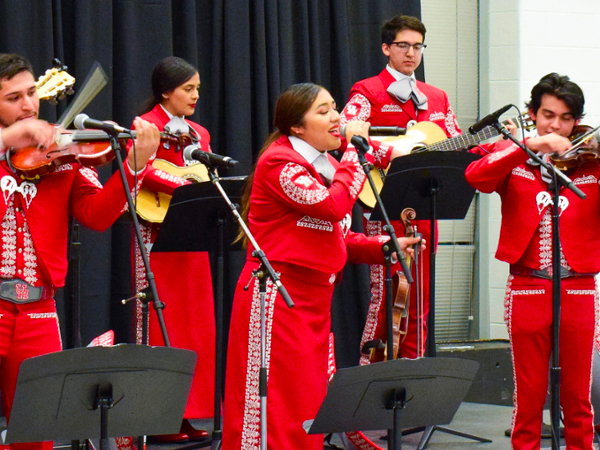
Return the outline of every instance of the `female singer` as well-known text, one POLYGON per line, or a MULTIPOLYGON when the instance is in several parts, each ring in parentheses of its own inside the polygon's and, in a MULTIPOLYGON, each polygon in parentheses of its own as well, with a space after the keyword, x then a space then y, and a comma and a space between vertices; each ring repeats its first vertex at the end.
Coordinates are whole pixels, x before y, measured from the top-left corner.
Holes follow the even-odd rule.
MULTIPOLYGON (((193 350, 199 355, 180 433, 153 437, 162 442, 180 442, 190 439, 199 439, 207 436, 206 431, 194 429, 188 419, 212 417, 214 409, 214 361, 215 339, 214 303, 208 253, 202 252, 152 253, 151 264, 161 301, 167 305, 163 311, 166 329, 172 346, 193 350), (180 267, 187 267, 183 272, 180 267)), ((198 141, 195 145, 210 153, 210 136, 205 128, 184 118, 193 114, 199 95, 200 80, 198 70, 184 60, 176 57, 166 57, 155 66, 152 76, 152 87, 153 95, 146 104, 145 112, 141 117, 157 126, 159 130, 175 134, 188 134, 198 141)), ((190 182, 174 174, 151 166, 155 161, 164 160, 178 166, 191 166, 195 161, 185 160, 182 149, 171 143, 163 142, 149 164, 149 171, 144 179, 141 187, 152 192, 160 192, 171 195, 176 187, 190 182)), ((136 242, 135 258, 136 286, 138 293, 148 286, 142 259, 136 242)), ((165 345, 155 313, 150 308, 149 345, 165 345)), ((142 221, 141 226, 145 244, 149 250, 158 233, 161 224, 142 221)), ((142 336, 141 301, 136 307, 136 341, 141 342, 142 336)))
MULTIPOLYGON (((295 304, 294 308, 288 308, 269 279, 267 285, 266 308, 266 337, 268 381, 267 408, 267 441, 269 449, 323 449, 323 435, 306 435, 302 427, 304 421, 314 418, 326 392, 328 367, 331 299, 335 282, 347 260, 354 262, 383 262, 381 245, 387 238, 382 236, 368 237, 350 231, 350 211, 366 178, 353 147, 347 148, 340 163, 326 153, 341 146, 340 117, 331 94, 322 87, 307 83, 290 86, 279 98, 275 106, 274 124, 277 131, 270 136, 262 150, 254 172, 249 178, 242 203, 249 229, 277 272, 295 304)), ((260 301, 257 281, 251 274, 260 264, 252 255, 253 248, 248 244, 248 258, 236 289, 231 322, 226 377, 223 441, 223 449, 258 448, 260 433, 259 371, 260 365, 260 301)), ((356 121, 347 124, 346 138, 356 134, 367 137, 369 123, 356 121)), ((385 167, 389 161, 391 148, 380 148, 373 141, 385 167)), ((403 238, 399 241, 403 249, 419 240, 403 238)))

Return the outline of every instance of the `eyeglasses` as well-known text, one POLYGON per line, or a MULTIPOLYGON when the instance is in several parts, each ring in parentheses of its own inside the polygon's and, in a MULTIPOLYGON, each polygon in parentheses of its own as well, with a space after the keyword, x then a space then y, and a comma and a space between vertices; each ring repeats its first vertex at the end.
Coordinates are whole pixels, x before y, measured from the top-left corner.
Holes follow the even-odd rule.
POLYGON ((412 47, 415 53, 422 53, 428 45, 420 43, 412 44, 412 45, 406 42, 391 42, 387 45, 396 45, 402 53, 407 53, 411 47, 412 47))

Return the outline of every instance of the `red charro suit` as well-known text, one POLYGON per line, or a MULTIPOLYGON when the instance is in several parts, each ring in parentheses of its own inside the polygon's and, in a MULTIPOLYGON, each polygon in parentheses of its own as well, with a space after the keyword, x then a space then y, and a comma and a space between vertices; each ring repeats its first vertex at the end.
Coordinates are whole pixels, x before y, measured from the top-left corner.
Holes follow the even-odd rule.
MULTIPOLYGON (((335 280, 347 260, 373 263, 382 261, 381 245, 383 237, 371 238, 350 231, 350 212, 365 179, 354 148, 348 148, 339 164, 329 155, 329 160, 337 169, 331 186, 327 188, 313 166, 294 150, 287 136, 282 136, 260 156, 256 169, 250 202, 249 228, 275 269, 281 273, 281 280, 295 303, 295 308, 289 309, 268 281, 266 301, 268 387, 267 404, 268 449, 319 450, 323 448, 323 435, 306 435, 302 427, 303 421, 314 418, 326 392, 328 365, 331 297, 335 280)), ((247 263, 238 282, 233 308, 230 331, 225 398, 223 450, 258 449, 260 428, 258 381, 260 362, 260 304, 256 279, 251 279, 251 272, 259 266, 249 247, 247 263)))
MULTIPOLYGON (((74 164, 65 164, 52 173, 45 175, 29 190, 22 189, 28 185, 12 174, 4 160, 0 164, 0 184, 3 196, 0 200, 0 216, 2 220, 2 253, 0 263, 2 274, 13 271, 14 276, 2 275, 6 278, 18 278, 29 281, 33 286, 46 286, 51 294, 55 288, 64 286, 68 263, 67 250, 70 213, 83 225, 100 232, 111 226, 125 208, 126 198, 119 173, 114 174, 103 189, 95 170, 74 164), (26 236, 29 231, 31 240, 26 236)), ((61 342, 55 303, 51 297, 30 303, 19 304, 0 299, 0 384, 4 413, 10 416, 19 367, 22 361, 27 358, 61 350, 61 342)), ((11 448, 25 449, 52 448, 52 442, 24 444, 11 444, 11 448)), ((128 182, 131 187, 134 181, 133 177, 126 168, 128 182)))
MULTIPOLYGON (((186 408, 184 418, 203 418, 212 417, 214 410, 215 331, 214 302, 209 257, 207 252, 163 252, 151 254, 151 266, 156 279, 157 288, 160 298, 165 304, 163 315, 172 347, 189 349, 197 353, 198 359, 186 408)), ((156 192, 165 192, 171 195, 176 187, 190 182, 161 170, 150 167, 144 180, 143 187, 156 192)), ((166 160, 178 166, 184 166, 183 151, 171 143, 163 142, 149 164, 156 158, 166 160)), ((164 110, 160 105, 156 105, 151 111, 141 116, 145 120, 156 125, 162 132, 170 119, 164 110)), ((151 345, 165 345, 156 316, 152 311, 150 320, 149 341, 151 345)), ((206 128, 186 119, 187 124, 195 130, 199 138, 198 145, 205 151, 210 151, 210 137, 206 128)), ((160 229, 160 224, 144 223, 140 224, 146 245, 153 243, 160 229)), ((139 251, 136 246, 137 289, 142 291, 147 285, 143 263, 139 251)), ((142 336, 141 303, 138 301, 136 319, 136 335, 139 343, 142 336)))
MULTIPOLYGON (((447 94, 443 90, 417 80, 417 87, 428 98, 428 110, 416 110, 412 101, 402 103, 395 97, 388 94, 386 90, 395 79, 388 70, 384 69, 379 75, 357 82, 351 89, 349 100, 342 113, 342 124, 355 119, 368 121, 375 126, 391 126, 410 127, 417 122, 428 121, 435 123, 443 129, 448 137, 454 137, 461 133, 454 113, 449 103, 447 94)), ((371 300, 360 348, 367 342, 376 338, 385 336, 385 304, 384 267, 379 265, 372 265, 370 269, 371 277, 371 300)), ((429 309, 429 265, 430 245, 432 245, 430 225, 429 220, 418 220, 413 223, 429 244, 424 252, 420 268, 423 279, 422 291, 423 295, 423 306, 421 316, 424 320, 424 328, 423 343, 427 334, 426 320, 429 309)), ((417 308, 416 289, 412 288, 410 293, 408 333, 399 351, 401 357, 417 357, 416 331, 417 327, 417 308)), ((365 234, 370 235, 383 234, 382 222, 365 221, 365 234)), ((404 228, 397 218, 391 218, 398 237, 404 235, 404 228)), ((368 357, 363 356, 360 364, 368 364, 368 357)))
MULTIPOLYGON (((505 297, 505 316, 512 347, 515 385, 512 442, 514 449, 539 449, 543 407, 548 387, 548 368, 551 349, 552 295, 552 280, 527 275, 526 269, 545 269, 552 264, 551 217, 552 203, 547 183, 542 180, 539 167, 527 163, 528 155, 516 146, 504 142, 496 144, 496 151, 473 163, 467 168, 466 177, 472 186, 486 193, 497 192, 502 198, 502 220, 499 244, 495 257, 512 265, 505 297)), ((563 410, 566 442, 569 449, 592 449, 593 419, 590 400, 592 357, 595 328, 598 321, 598 294, 593 275, 600 270, 600 164, 594 161, 584 163, 567 174, 586 195, 586 200, 580 199, 567 189, 560 190, 560 219, 561 265, 581 275, 562 279, 560 328, 561 404, 563 410)))

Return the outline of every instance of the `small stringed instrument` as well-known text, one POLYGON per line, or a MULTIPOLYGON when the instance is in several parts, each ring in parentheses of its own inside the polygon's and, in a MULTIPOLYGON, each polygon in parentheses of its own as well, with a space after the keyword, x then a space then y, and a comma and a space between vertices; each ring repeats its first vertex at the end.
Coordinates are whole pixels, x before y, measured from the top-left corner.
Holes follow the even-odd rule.
MULTIPOLYGON (((154 223, 162 223, 164 219, 171 200, 171 196, 165 193, 159 192, 154 192, 142 187, 139 192, 137 197, 136 210, 139 216, 146 221, 154 223)), ((154 168, 162 170, 170 174, 192 181, 200 182, 209 181, 208 171, 204 164, 199 163, 183 167, 177 166, 168 161, 160 159, 155 159, 152 164, 154 168)))
POLYGON ((73 86, 76 79, 66 72, 67 67, 63 65, 58 59, 53 59, 54 67, 48 70, 42 75, 38 79, 35 84, 39 100, 50 100, 55 102, 68 94, 69 95, 73 93, 73 86))
MULTIPOLYGON (((419 122, 408 129, 405 135, 376 139, 403 150, 404 155, 415 153, 434 151, 465 151, 488 139, 500 135, 495 127, 488 126, 476 134, 465 133, 448 139, 446 134, 437 124, 430 122, 419 122)), ((371 209, 375 207, 376 199, 369 183, 365 183, 359 195, 358 199, 364 207, 371 209)), ((387 170, 378 168, 371 172, 377 191, 381 191, 387 170)), ((513 120, 517 126, 522 126, 527 130, 531 130, 535 125, 526 113, 519 118, 513 120)))
MULTIPOLYGON (((102 130, 62 130, 58 127, 54 143, 46 147, 30 146, 11 151, 7 159, 10 166, 22 179, 33 180, 39 179, 44 175, 52 172, 62 165, 72 163, 78 163, 84 166, 100 166, 112 161, 115 155, 109 143, 110 136, 102 130)), ((162 142, 170 142, 183 148, 192 142, 191 136, 187 134, 172 134, 161 132, 160 137, 162 142)), ((127 140, 136 137, 137 133, 133 131, 130 133, 122 133, 118 135, 119 141, 123 147, 127 140)))
MULTIPOLYGON (((392 310, 393 350, 393 359, 397 359, 400 346, 406 336, 408 329, 409 308, 410 286, 402 272, 396 272, 393 276, 392 292, 395 293, 392 310)), ((404 226, 404 237, 414 237, 416 233, 413 227, 412 223, 416 218, 416 211, 412 208, 405 208, 400 215, 400 219, 404 226)), ((387 353, 387 345, 379 345, 371 348, 369 362, 378 362, 390 359, 387 353)), ((413 260, 412 256, 406 255, 406 262, 409 270, 412 270, 413 260)))

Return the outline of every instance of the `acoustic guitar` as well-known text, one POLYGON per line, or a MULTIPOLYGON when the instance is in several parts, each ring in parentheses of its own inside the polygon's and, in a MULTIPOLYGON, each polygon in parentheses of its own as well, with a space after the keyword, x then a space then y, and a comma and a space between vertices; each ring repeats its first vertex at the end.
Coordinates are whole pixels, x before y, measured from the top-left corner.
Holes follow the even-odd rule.
MULTIPOLYGON (((382 138, 377 138, 380 142, 384 142, 402 150, 403 155, 431 151, 465 151, 488 139, 500 135, 495 127, 488 126, 476 134, 465 133, 448 139, 446 134, 437 124, 430 122, 419 122, 408 129, 406 135, 382 138)), ((369 183, 365 183, 358 199, 364 207, 371 209, 375 207, 376 199, 369 183)), ((374 168, 371 172, 378 193, 381 192, 387 169, 374 168)), ((522 126, 525 130, 530 130, 536 126, 526 114, 512 120, 518 127, 522 126)))
MULTIPOLYGON (((159 192, 153 192, 148 189, 142 188, 138 193, 136 205, 136 213, 143 219, 149 222, 156 223, 162 223, 166 215, 171 200, 171 196, 165 193, 159 192)), ((199 163, 183 167, 177 166, 168 161, 160 159, 155 159, 152 164, 153 167, 173 175, 192 181, 200 182, 209 181, 208 170, 203 164, 199 163)))

